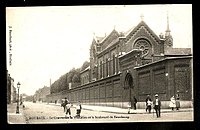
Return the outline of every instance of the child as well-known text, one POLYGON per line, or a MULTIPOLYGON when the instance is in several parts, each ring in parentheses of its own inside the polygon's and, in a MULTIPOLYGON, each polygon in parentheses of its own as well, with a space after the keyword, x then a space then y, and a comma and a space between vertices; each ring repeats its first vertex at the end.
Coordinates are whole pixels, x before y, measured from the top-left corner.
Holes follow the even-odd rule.
POLYGON ((149 112, 150 114, 151 112, 151 108, 152 104, 151 100, 147 100, 147 109, 149 112))
POLYGON ((80 115, 82 107, 80 102, 80 100, 76 106, 77 113, 76 117, 79 118, 80 118, 80 115))

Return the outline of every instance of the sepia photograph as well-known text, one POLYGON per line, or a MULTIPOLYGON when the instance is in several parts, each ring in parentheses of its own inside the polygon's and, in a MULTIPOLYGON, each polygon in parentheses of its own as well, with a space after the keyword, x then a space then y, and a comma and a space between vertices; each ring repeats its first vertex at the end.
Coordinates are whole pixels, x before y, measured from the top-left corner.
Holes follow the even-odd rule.
POLYGON ((192 20, 192 4, 154 4, 150 5, 113 5, 55 6, 6 7, 6 60, 7 82, 7 124, 54 124, 99 123, 162 122, 194 122, 194 103, 193 66, 193 43, 192 20))

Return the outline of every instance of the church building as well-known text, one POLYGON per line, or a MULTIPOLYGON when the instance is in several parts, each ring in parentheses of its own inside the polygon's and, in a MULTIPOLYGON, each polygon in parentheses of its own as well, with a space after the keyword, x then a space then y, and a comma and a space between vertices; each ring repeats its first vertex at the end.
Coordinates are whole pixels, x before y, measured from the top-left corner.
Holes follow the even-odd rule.
POLYGON ((156 35, 151 28, 147 25, 142 18, 138 25, 126 32, 117 32, 114 28, 109 35, 102 37, 94 36, 89 52, 90 54, 90 65, 84 70, 80 72, 81 83, 82 84, 67 91, 66 97, 72 102, 81 101, 82 104, 108 106, 126 108, 128 103, 132 101, 134 96, 138 99, 137 108, 144 108, 147 95, 150 95, 153 100, 155 94, 158 94, 162 102, 162 107, 168 108, 170 97, 179 94, 182 107, 192 107, 193 94, 192 75, 192 54, 190 48, 173 48, 173 37, 170 33, 169 21, 167 17, 167 21, 165 34, 156 35))

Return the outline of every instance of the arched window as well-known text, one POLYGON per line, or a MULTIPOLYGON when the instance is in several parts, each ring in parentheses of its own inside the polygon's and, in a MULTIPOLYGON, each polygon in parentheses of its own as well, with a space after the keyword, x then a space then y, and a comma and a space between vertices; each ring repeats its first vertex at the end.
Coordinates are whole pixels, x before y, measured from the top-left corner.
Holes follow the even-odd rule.
POLYGON ((103 65, 101 60, 100 63, 100 78, 104 77, 103 76, 103 72, 102 74, 103 70, 103 65))
POLYGON ((106 68, 106 76, 108 76, 108 58, 106 58, 106 64, 105 62, 106 68))

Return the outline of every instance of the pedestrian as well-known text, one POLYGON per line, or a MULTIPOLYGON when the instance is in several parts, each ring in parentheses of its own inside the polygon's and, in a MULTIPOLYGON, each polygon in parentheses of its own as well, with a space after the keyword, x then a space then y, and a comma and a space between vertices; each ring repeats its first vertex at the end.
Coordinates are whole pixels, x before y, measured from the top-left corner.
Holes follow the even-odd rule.
POLYGON ((149 94, 148 96, 147 94, 146 103, 146 113, 148 109, 149 113, 151 113, 152 101, 149 94))
POLYGON ((76 115, 77 113, 76 117, 79 118, 80 118, 80 114, 82 109, 82 106, 79 100, 77 105, 76 106, 76 111, 77 111, 76 115))
POLYGON ((176 96, 176 110, 179 110, 180 106, 180 98, 178 93, 176 96))
POLYGON ((20 104, 21 105, 24 103, 21 101, 20 104))
POLYGON ((156 114, 157 118, 161 116, 161 102, 158 96, 158 93, 157 95, 156 93, 155 98, 153 102, 154 107, 156 114))
POLYGON ((62 101, 61 107, 65 108, 64 109, 64 113, 66 110, 66 106, 69 102, 69 100, 65 97, 64 101, 62 101))
POLYGON ((169 107, 172 109, 173 112, 174 108, 176 108, 176 102, 174 97, 173 95, 170 99, 169 107))
POLYGON ((71 109, 72 105, 69 101, 66 105, 66 117, 69 113, 70 118, 71 116, 71 109))
POLYGON ((137 100, 135 96, 133 98, 133 105, 135 111, 136 109, 137 100))
POLYGON ((128 106, 127 104, 128 110, 128 114, 130 114, 131 104, 131 102, 128 102, 128 106))

